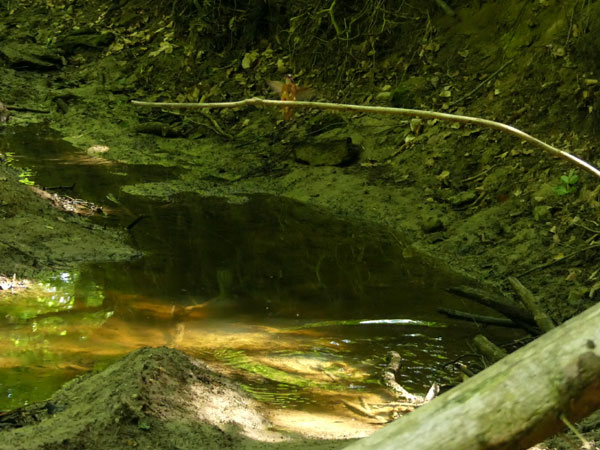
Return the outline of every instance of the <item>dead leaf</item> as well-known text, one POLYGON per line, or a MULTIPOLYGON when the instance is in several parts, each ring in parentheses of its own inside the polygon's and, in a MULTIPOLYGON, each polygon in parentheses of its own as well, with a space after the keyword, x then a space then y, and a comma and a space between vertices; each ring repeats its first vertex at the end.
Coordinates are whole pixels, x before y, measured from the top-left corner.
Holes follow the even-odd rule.
POLYGON ((410 120, 410 129, 413 134, 417 136, 419 135, 423 127, 423 123, 422 119, 418 118, 414 118, 410 120))
POLYGON ((575 281, 581 272, 581 269, 575 268, 569 268, 569 273, 565 279, 565 281, 575 281))
POLYGON ((436 177, 439 181, 443 182, 446 181, 449 177, 450 176, 450 172, 448 170, 444 170, 436 177))
POLYGON ((439 96, 443 98, 450 98, 452 95, 451 90, 451 86, 445 86, 440 93, 439 96))
POLYGON ((244 70, 250 69, 258 57, 258 51, 254 50, 251 52, 249 52, 245 54, 242 60, 241 65, 244 70))
POLYGON ((151 57, 155 57, 162 53, 168 54, 172 53, 174 48, 172 44, 171 43, 167 41, 162 41, 158 49, 154 51, 149 53, 150 58, 151 57))

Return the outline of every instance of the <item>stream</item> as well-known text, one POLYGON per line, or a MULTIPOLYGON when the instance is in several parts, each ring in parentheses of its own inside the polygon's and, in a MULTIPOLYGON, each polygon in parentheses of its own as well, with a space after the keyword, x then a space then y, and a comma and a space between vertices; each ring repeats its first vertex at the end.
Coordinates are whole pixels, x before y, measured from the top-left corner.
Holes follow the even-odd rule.
MULTIPOLYGON (((54 192, 107 206, 108 215, 93 217, 95 225, 128 229, 129 242, 145 255, 132 261, 85 264, 73 271, 59 270, 29 294, 20 296, 18 302, 1 303, 0 411, 45 399, 70 378, 101 369, 138 347, 168 345, 209 362, 240 384, 256 398, 276 407, 318 412, 331 410, 331 400, 344 395, 359 395, 384 401, 390 398, 382 386, 380 376, 387 351, 396 350, 404 360, 399 382, 413 392, 424 394, 433 381, 439 381, 445 364, 469 352, 469 340, 482 330, 472 323, 449 320, 437 312, 438 306, 477 312, 473 305, 446 293, 446 287, 467 281, 413 252, 389 231, 362 223, 345 221, 314 208, 289 199, 260 195, 240 196, 239 203, 192 194, 161 200, 138 197, 122 192, 125 185, 177 177, 180 169, 155 166, 135 166, 111 162, 78 150, 47 129, 32 127, 5 131, 0 151, 9 154, 14 166, 22 168, 22 179, 54 192)), ((485 334, 500 344, 515 339, 516 332, 490 327, 485 334)))

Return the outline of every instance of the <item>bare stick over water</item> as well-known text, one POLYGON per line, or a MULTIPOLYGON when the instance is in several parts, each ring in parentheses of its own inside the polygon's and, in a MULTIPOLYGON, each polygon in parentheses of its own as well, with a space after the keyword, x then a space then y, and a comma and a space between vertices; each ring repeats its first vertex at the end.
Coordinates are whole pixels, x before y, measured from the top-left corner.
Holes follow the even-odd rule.
POLYGON ((426 119, 433 119, 477 125, 505 132, 561 158, 568 160, 600 179, 600 170, 594 166, 572 154, 548 144, 514 127, 503 123, 481 118, 423 110, 375 106, 367 106, 307 101, 289 101, 271 100, 254 97, 249 99, 231 102, 199 103, 181 103, 132 101, 134 105, 154 107, 181 109, 202 109, 213 108, 217 109, 232 108, 239 108, 249 106, 288 107, 309 108, 324 110, 371 113, 418 117, 426 119))

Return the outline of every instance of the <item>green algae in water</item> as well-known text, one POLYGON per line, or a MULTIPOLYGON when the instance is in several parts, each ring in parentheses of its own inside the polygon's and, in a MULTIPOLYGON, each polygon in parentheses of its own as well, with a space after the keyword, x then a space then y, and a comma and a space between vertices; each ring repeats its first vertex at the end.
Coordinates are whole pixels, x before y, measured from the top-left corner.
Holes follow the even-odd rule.
POLYGON ((255 361, 258 355, 252 356, 243 351, 226 349, 215 351, 214 357, 228 366, 238 369, 235 378, 243 389, 256 399, 263 402, 283 408, 299 407, 303 405, 319 405, 319 399, 336 393, 364 390, 367 384, 378 384, 377 380, 371 378, 369 372, 351 371, 352 364, 344 364, 342 355, 331 356, 330 352, 319 352, 314 350, 305 352, 295 351, 278 352, 272 356, 271 361, 275 364, 279 363, 285 370, 255 361), (307 361, 314 366, 310 374, 302 373, 307 361))
POLYGON ((237 351, 225 349, 216 351, 214 355, 217 359, 226 363, 227 365, 241 369, 250 374, 258 375, 266 379, 280 384, 296 386, 302 388, 315 388, 329 390, 339 390, 343 388, 336 384, 315 382, 301 376, 297 375, 263 364, 258 363, 254 360, 246 355, 243 351, 237 351))
POLYGON ((239 383, 243 390, 259 401, 282 408, 289 408, 311 403, 314 400, 307 398, 303 390, 292 384, 279 383, 257 384, 248 384, 241 381, 239 383))

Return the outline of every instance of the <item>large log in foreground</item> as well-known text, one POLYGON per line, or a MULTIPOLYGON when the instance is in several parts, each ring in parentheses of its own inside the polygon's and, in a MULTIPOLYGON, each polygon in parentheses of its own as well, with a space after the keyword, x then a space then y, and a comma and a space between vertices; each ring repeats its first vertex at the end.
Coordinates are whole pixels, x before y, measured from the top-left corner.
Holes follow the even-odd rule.
POLYGON ((577 421, 600 407, 600 305, 597 304, 486 369, 445 394, 369 436, 353 443, 347 449, 357 450, 378 449, 443 450, 486 449, 526 449, 561 430, 564 425, 560 418, 563 414, 571 421, 577 421))

